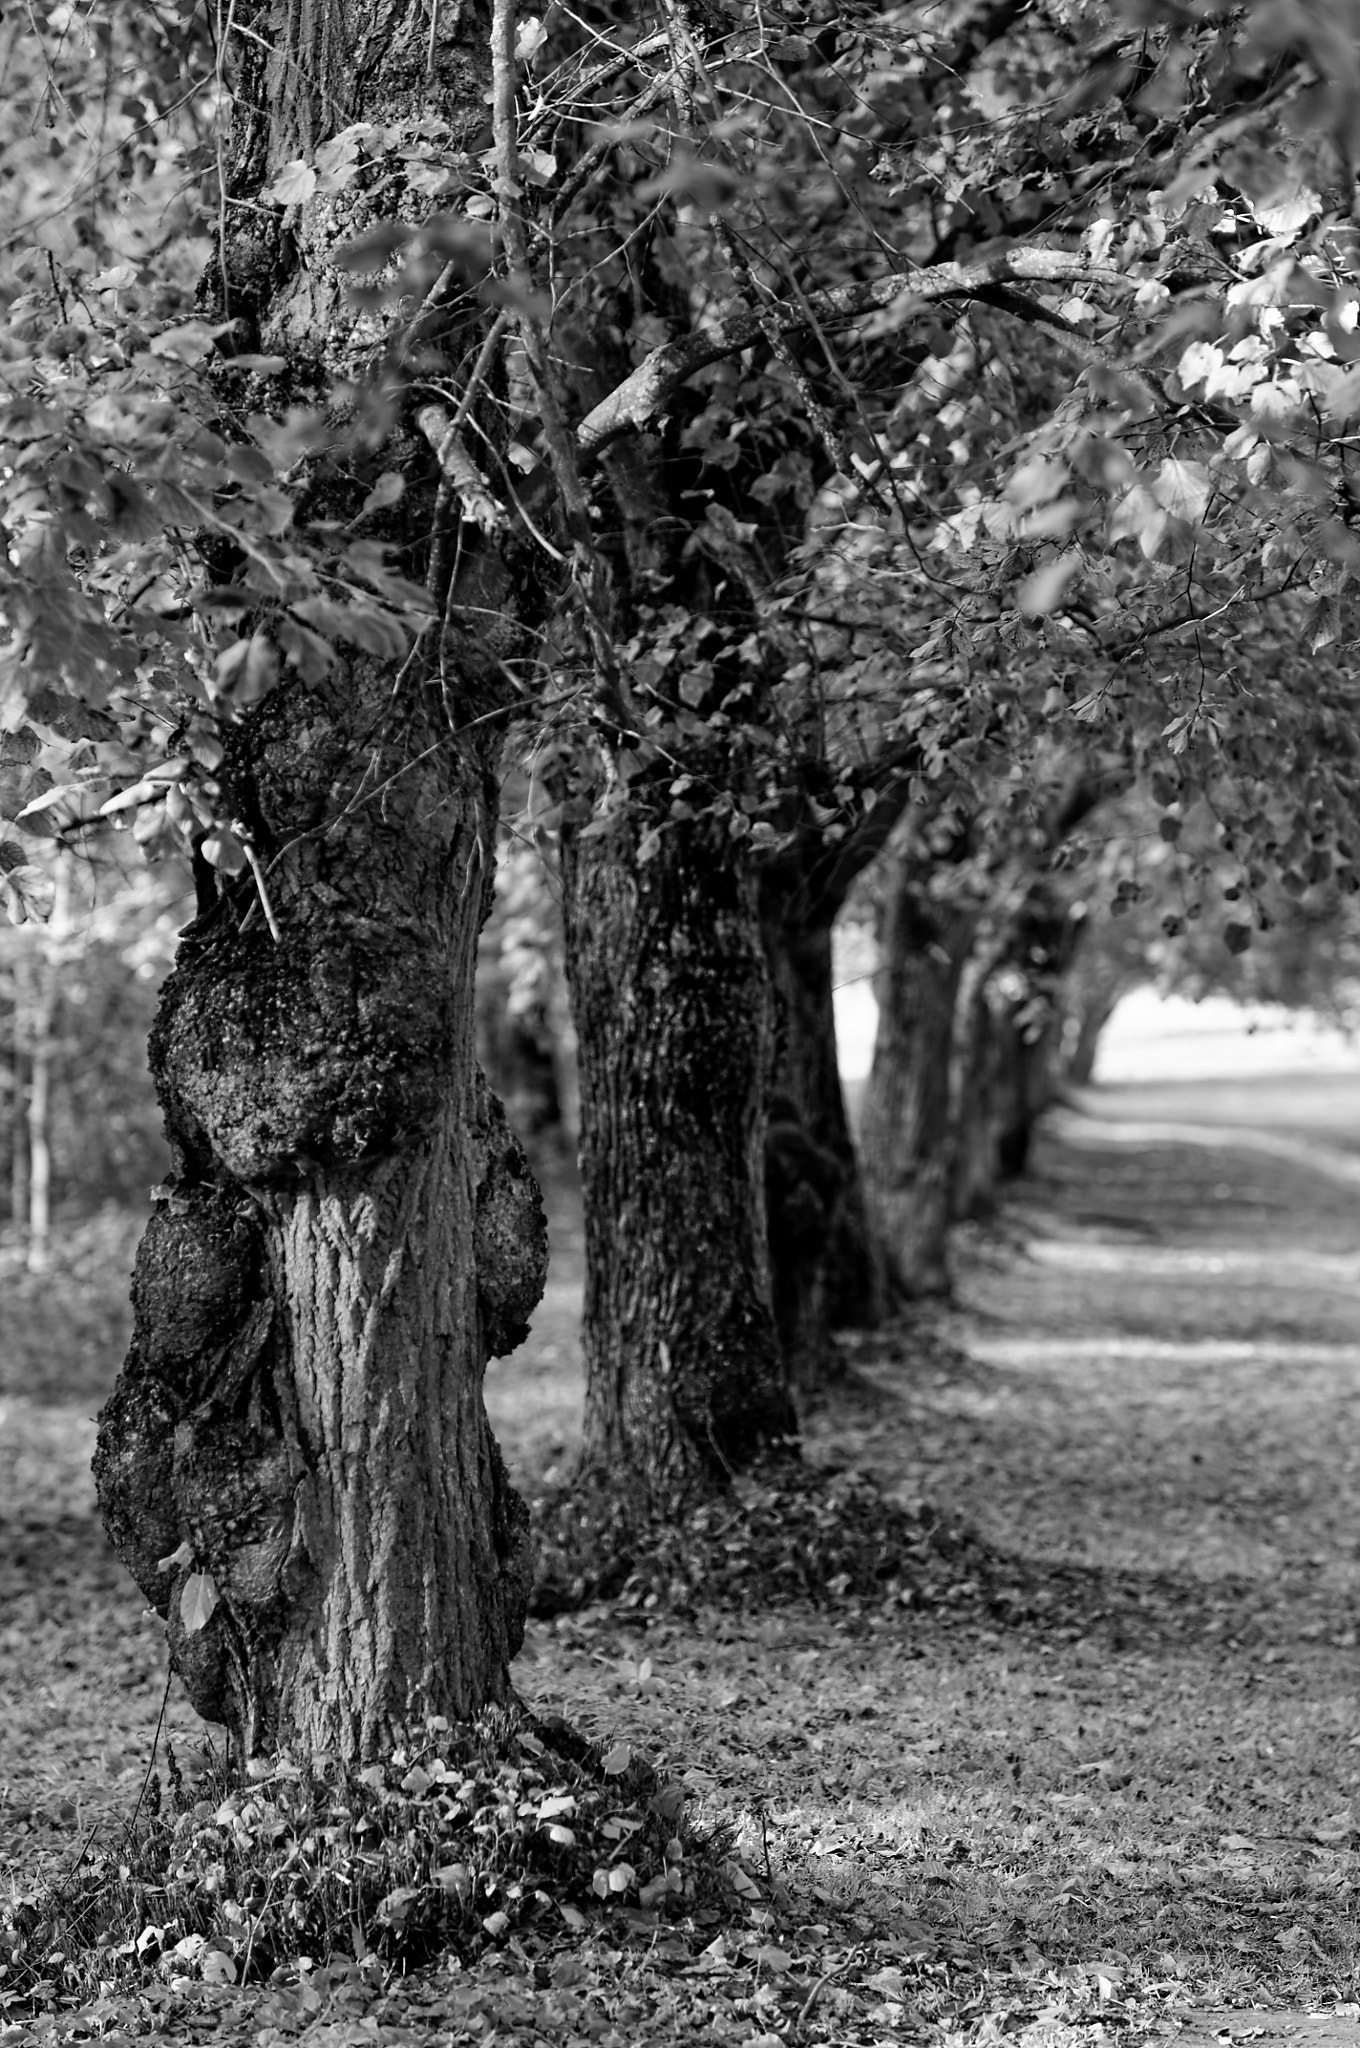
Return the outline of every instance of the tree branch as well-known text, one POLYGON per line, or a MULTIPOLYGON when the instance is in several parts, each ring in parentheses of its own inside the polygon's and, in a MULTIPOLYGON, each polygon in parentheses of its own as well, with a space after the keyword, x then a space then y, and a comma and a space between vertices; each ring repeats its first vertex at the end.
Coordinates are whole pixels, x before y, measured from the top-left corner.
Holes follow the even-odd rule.
MULTIPOLYGON (((890 312, 905 323, 916 310, 952 299, 976 298, 997 287, 1015 283, 1087 283, 1133 291, 1138 279, 1064 250, 1016 249, 969 264, 943 264, 905 276, 895 274, 810 295, 804 306, 776 305, 732 317, 713 328, 655 348, 612 393, 594 407, 577 429, 576 444, 582 460, 590 463, 619 435, 651 426, 662 413, 673 394, 699 369, 767 339, 771 321, 786 335, 807 329, 814 319, 826 328, 843 327, 876 312, 890 312)), ((1083 336, 1067 337, 1084 356, 1091 346, 1083 336)), ((1035 308, 1032 318, 1053 319, 1035 308)))

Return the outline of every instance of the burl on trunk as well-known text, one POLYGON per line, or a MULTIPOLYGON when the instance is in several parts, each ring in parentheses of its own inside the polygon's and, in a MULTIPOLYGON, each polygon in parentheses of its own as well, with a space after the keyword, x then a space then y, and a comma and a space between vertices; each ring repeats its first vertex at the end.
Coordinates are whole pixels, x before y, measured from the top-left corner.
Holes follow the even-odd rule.
POLYGON ((481 1402, 485 1359, 518 1343, 545 1278, 547 1240, 535 1182, 472 1058, 472 979, 490 825, 490 787, 476 765, 416 711, 358 738, 388 679, 374 663, 277 693, 234 734, 227 760, 238 808, 269 855, 280 940, 239 884, 187 930, 152 1039, 152 1064, 179 1168, 153 1214, 136 1263, 134 1345, 101 1422, 95 1473, 108 1531, 148 1599, 166 1617, 172 1658, 198 1711, 228 1725, 246 1753, 283 1743, 360 1757, 433 1712, 460 1718, 505 1695, 525 1609, 526 1514, 506 1478, 481 1402), (218 1602, 205 1627, 187 1628, 183 1592, 189 1576, 210 1581, 218 1602), (401 762, 383 803, 365 802, 365 788, 401 762))

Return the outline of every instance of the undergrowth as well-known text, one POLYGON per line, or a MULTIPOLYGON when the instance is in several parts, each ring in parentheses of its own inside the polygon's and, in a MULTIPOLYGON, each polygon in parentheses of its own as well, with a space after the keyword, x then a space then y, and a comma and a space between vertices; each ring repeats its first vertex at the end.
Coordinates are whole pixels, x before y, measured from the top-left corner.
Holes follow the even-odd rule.
POLYGON ((197 1982, 226 1985, 270 1980, 300 1962, 309 1969, 340 1955, 400 1976, 449 1951, 467 1961, 530 1925, 546 1921, 575 1930, 630 1909, 690 1916, 755 1887, 731 1859, 730 1837, 686 1825, 684 1788, 663 1781, 621 1741, 602 1752, 560 1724, 493 1709, 465 1728, 432 1720, 425 1739, 359 1771, 320 1761, 300 1766, 285 1755, 250 1761, 242 1777, 214 1763, 191 1783, 170 1757, 168 1798, 152 1776, 152 1795, 119 1841, 91 1845, 66 1876, 36 1896, 16 1896, 0 1917, 0 2017, 80 2002, 151 1979, 177 1990, 197 1982))

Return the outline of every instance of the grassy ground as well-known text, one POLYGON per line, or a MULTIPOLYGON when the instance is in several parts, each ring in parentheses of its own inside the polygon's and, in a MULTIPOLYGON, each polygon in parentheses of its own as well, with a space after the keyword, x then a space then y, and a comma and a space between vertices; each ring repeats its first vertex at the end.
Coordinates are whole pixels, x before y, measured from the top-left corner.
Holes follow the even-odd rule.
MULTIPOLYGON (((963 1246, 959 1308, 929 1325, 851 1343, 846 1388, 808 1428, 810 1454, 868 1470, 895 1499, 934 1502, 974 1525, 991 1548, 986 1581, 956 1581, 938 1603, 620 1621, 602 1611, 531 1627, 518 1675, 524 1693, 597 1734, 625 1734, 686 1781, 705 1813, 730 1818, 764 1895, 722 1939, 622 1926, 552 1959, 508 1950, 458 1979, 436 1976, 385 2005, 369 1987, 338 1979, 319 2011, 224 1991, 156 2022, 190 2040, 212 2027, 259 2044, 360 2040, 856 2042, 1020 2038, 1033 2046, 1171 2030, 1184 2005, 1345 2003, 1356 1998, 1360 1557, 1353 1505, 1360 1440, 1360 1194, 1300 1165, 1202 1145, 1133 1147, 1087 1135, 1079 1146, 1048 1141, 999 1231, 963 1246)), ((38 1283, 0 1265, 0 1875, 22 1888, 136 1794, 161 1696, 159 1634, 104 1553, 89 1507, 91 1420, 115 1358, 132 1227, 113 1218, 81 1234, 66 1272, 38 1283)), ((580 1406, 574 1319, 580 1234, 564 1199, 555 1276, 529 1346, 492 1369, 488 1400, 511 1462, 525 1480, 570 1454, 580 1406)), ((1355 1091, 1331 1080, 1333 1116, 1252 1090, 1219 1119, 1234 1125, 1276 1108, 1282 1127, 1342 1145, 1360 1124, 1355 1091)), ((1102 1098, 1104 1111, 1159 1121, 1196 1113, 1192 1099, 1127 1086, 1102 1098)), ((176 1740, 190 1742, 189 1716, 171 1704, 176 1740)))

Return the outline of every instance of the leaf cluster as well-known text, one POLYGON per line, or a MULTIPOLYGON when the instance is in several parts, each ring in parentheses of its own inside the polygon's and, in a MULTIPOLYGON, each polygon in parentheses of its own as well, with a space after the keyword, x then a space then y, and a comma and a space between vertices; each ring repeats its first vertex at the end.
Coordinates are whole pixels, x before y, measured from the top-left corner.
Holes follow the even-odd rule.
POLYGON ((243 1775, 216 1765, 189 1783, 170 1759, 171 1798, 162 1808, 160 1782, 120 1841, 88 1849, 67 1877, 40 1896, 15 1898, 0 1925, 0 2011, 17 2014, 147 1980, 175 1984, 263 1981, 306 1958, 320 1964, 338 1953, 402 1973, 449 1949, 468 1959, 534 1922, 583 1931, 592 1915, 687 1913, 725 1895, 734 1883, 726 1837, 700 1835, 686 1823, 683 1789, 662 1781, 620 1741, 602 1749, 558 1725, 495 1709, 458 1728, 433 1720, 420 1739, 357 1771, 318 1757, 302 1767, 283 1756, 250 1760, 243 1775))
POLYGON ((657 1513, 622 1489, 579 1485, 534 1503, 535 1579, 531 1611, 548 1616, 603 1601, 621 1613, 645 1614, 659 1607, 686 1612, 699 1605, 754 1613, 774 1604, 805 1602, 817 1607, 863 1601, 909 1608, 947 1603, 972 1576, 976 1540, 927 1507, 912 1511, 886 1499, 863 1473, 782 1464, 736 1481, 731 1494, 695 1504, 684 1516, 657 1513))

